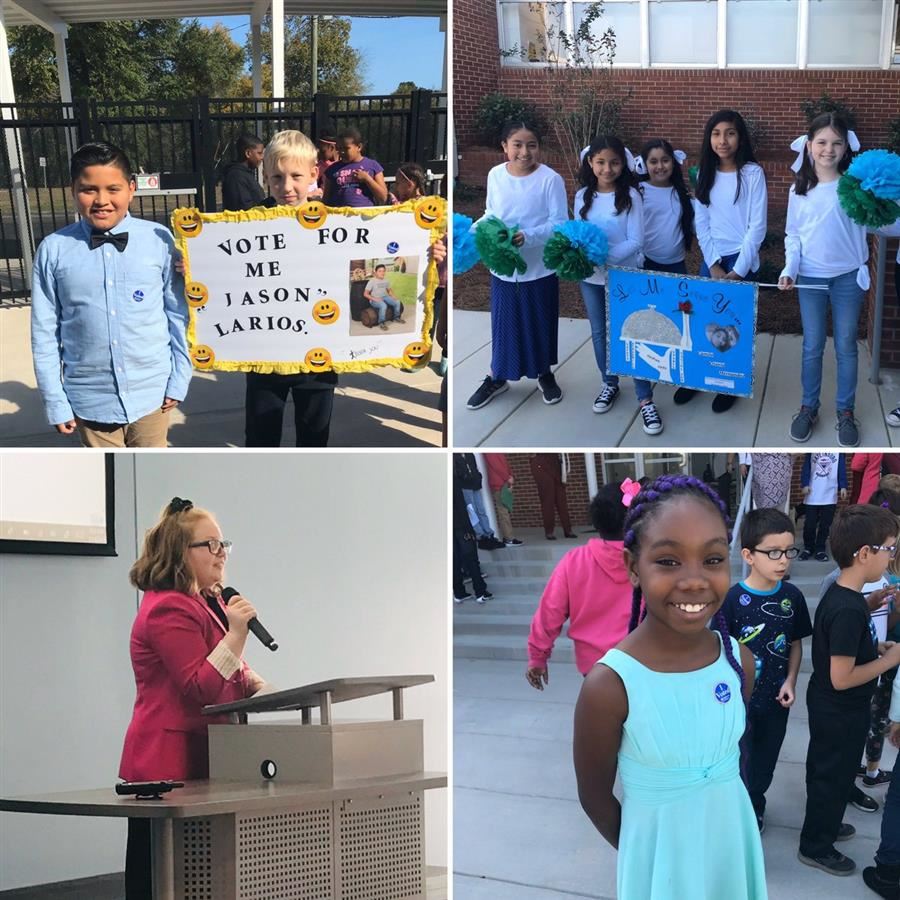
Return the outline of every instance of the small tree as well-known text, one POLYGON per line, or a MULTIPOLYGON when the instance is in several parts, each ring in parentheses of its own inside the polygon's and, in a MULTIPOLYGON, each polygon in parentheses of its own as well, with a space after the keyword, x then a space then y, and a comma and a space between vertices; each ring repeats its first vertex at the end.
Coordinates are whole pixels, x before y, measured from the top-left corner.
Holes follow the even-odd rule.
POLYGON ((532 11, 543 12, 546 6, 552 17, 543 30, 537 33, 535 45, 524 49, 517 47, 501 52, 502 56, 516 56, 525 61, 541 61, 548 64, 549 91, 551 104, 550 125, 557 143, 564 155, 571 177, 577 177, 580 151, 601 133, 622 136, 622 112, 631 94, 614 83, 612 76, 612 66, 616 49, 616 37, 611 27, 602 30, 603 1, 599 0, 586 5, 579 25, 570 32, 561 27, 563 4, 531 4, 532 11))
POLYGON ((849 128, 855 129, 856 123, 856 116, 852 109, 845 105, 842 101, 834 99, 826 92, 816 99, 808 98, 800 103, 800 108, 808 125, 820 114, 833 112, 839 114, 847 123, 849 128))
POLYGON ((512 119, 522 119, 535 123, 535 127, 540 127, 544 124, 535 104, 516 98, 509 97, 499 92, 494 92, 483 97, 479 103, 473 119, 473 125, 479 136, 487 145, 494 146, 499 143, 501 131, 506 122, 512 119))

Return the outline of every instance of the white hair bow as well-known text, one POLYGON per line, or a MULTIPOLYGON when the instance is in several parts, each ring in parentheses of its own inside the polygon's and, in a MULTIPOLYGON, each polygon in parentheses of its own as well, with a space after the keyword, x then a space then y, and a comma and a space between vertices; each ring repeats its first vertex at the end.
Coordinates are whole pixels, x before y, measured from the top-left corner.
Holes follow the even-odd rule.
POLYGON ((590 148, 590 145, 584 147, 582 151, 580 153, 580 162, 582 162, 583 163, 586 156, 590 148))
POLYGON ((680 165, 684 163, 687 158, 687 154, 682 150, 676 149, 673 155, 680 165))
MULTIPOLYGON (((800 170, 806 150, 806 145, 809 139, 807 135, 805 134, 799 136, 791 143, 790 148, 796 152, 797 156, 790 168, 796 173, 800 170)), ((852 152, 858 152, 861 146, 857 134, 852 130, 848 130, 848 144, 852 152)))
POLYGON ((636 162, 635 158, 629 149, 625 147, 625 151, 626 161, 628 169, 632 172, 636 172, 636 162))
MULTIPOLYGON (((634 172, 640 175, 646 175, 647 171, 646 164, 642 156, 638 155, 634 160, 634 172)), ((673 155, 675 159, 681 166, 687 158, 687 154, 682 150, 674 150, 673 155)))

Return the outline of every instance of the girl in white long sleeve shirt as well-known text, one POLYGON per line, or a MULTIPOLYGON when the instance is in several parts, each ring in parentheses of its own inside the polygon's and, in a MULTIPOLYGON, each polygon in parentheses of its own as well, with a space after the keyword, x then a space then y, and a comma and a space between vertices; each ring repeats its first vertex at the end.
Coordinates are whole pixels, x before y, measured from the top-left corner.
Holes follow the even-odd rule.
MULTIPOLYGON (((643 212, 643 199, 634 176, 628 166, 626 151, 621 141, 614 136, 606 135, 595 139, 584 154, 579 176, 582 187, 576 194, 574 204, 574 218, 593 223, 603 230, 608 240, 607 264, 635 268, 642 266, 644 233, 643 212)), ((607 372, 606 327, 607 314, 606 291, 606 266, 599 266, 580 286, 590 322, 595 358, 603 380, 603 386, 593 405, 594 413, 607 413, 619 395, 619 377, 607 372)), ((635 379, 634 384, 645 433, 655 435, 662 431, 663 425, 653 400, 652 384, 644 379, 635 379)))
POLYGON ((859 445, 859 433, 854 414, 858 362, 857 329, 865 293, 869 286, 867 237, 865 227, 852 222, 840 206, 837 191, 839 179, 852 160, 848 125, 838 114, 824 113, 812 121, 802 153, 802 160, 789 196, 785 243, 785 266, 779 279, 780 290, 798 288, 803 334, 801 373, 802 397, 800 410, 793 418, 790 429, 791 440, 803 443, 810 438, 818 418, 828 309, 831 305, 837 372, 836 402, 838 442, 843 447, 859 445), (824 286, 828 290, 803 290, 804 285, 824 286))
MULTIPOLYGON (((704 258, 699 275, 718 279, 745 280, 759 269, 759 249, 766 233, 767 221, 767 192, 764 172, 756 162, 748 129, 741 115, 737 111, 725 109, 717 112, 710 117, 705 126, 694 206, 696 235, 704 258)), ((723 412, 733 405, 736 398, 732 395, 716 395, 713 401, 713 412, 723 412)), ((697 392, 680 387, 673 398, 677 405, 691 400, 697 392)))
POLYGON ((564 183, 560 175, 540 162, 540 138, 533 126, 526 123, 514 123, 504 129, 502 146, 508 161, 493 168, 488 175, 485 217, 494 216, 517 230, 511 242, 518 247, 527 266, 526 271, 507 276, 491 272, 491 311, 492 351, 491 372, 468 401, 467 409, 479 409, 507 389, 509 380, 537 378, 545 403, 555 404, 563 397, 550 368, 556 364, 559 311, 559 287, 557 275, 543 265, 543 249, 555 226, 567 220, 568 212, 564 183))

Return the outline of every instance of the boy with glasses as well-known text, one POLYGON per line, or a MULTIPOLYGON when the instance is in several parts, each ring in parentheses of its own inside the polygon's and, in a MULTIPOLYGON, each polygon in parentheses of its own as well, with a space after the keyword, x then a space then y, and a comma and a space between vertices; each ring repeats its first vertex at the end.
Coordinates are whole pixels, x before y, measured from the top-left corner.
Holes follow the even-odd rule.
POLYGON ((789 711, 795 700, 796 684, 802 656, 802 639, 813 633, 805 597, 796 586, 783 580, 799 551, 794 545, 794 529, 790 518, 780 510, 763 508, 748 512, 742 522, 740 534, 742 557, 750 570, 746 579, 734 585, 726 595, 722 608, 730 633, 751 651, 755 660, 756 678, 747 716, 748 729, 744 739, 746 758, 745 779, 761 834, 764 829, 765 793, 772 781, 774 770, 785 735, 789 711))
POLYGON ((834 875, 850 875, 857 865, 835 849, 834 842, 851 839, 855 832, 852 825, 842 823, 842 815, 853 790, 856 771, 869 728, 871 698, 879 675, 900 663, 900 644, 880 641, 876 647, 870 633, 870 615, 862 587, 881 578, 896 550, 900 522, 888 508, 856 505, 843 508, 835 519, 829 538, 834 559, 842 571, 822 597, 815 612, 812 645, 812 672, 807 693, 810 738, 806 761, 807 802, 798 855, 800 861, 834 875))

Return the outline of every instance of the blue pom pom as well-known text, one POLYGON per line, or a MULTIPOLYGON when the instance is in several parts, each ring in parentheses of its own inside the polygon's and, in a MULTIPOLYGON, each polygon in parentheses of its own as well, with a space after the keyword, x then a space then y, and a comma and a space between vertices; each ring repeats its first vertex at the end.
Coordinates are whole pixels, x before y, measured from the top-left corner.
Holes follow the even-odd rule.
POLYGON ((461 274, 472 268, 480 259, 479 254, 475 245, 474 235, 470 230, 473 223, 471 218, 459 213, 453 213, 453 274, 461 274))
POLYGON ((582 250, 590 262, 595 266, 601 266, 605 264, 608 253, 608 240, 604 231, 596 225, 584 220, 576 219, 565 222, 554 229, 565 235, 574 246, 582 250))
POLYGON ((887 150, 876 149, 864 152, 854 159, 847 172, 860 181, 862 190, 868 191, 880 199, 891 200, 900 200, 900 156, 887 150))

